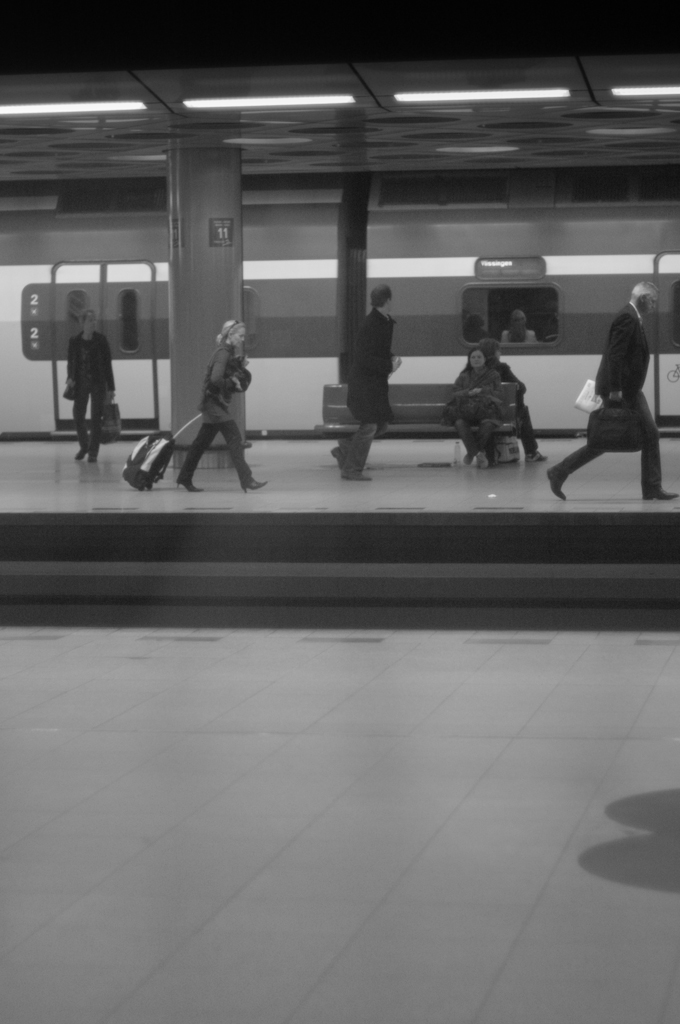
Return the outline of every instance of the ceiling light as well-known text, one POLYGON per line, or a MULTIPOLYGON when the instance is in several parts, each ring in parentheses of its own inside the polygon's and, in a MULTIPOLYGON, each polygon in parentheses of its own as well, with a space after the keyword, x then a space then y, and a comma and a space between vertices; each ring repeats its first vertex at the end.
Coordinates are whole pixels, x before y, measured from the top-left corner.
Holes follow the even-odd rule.
POLYGON ((122 162, 161 162, 166 161, 167 157, 165 154, 141 155, 129 154, 131 155, 116 155, 108 157, 108 160, 122 162))
POLYGON ((498 90, 408 93, 395 94, 395 99, 399 102, 441 102, 460 101, 464 102, 492 100, 550 99, 566 98, 570 97, 570 91, 566 89, 532 89, 530 90, 498 90))
POLYGON ((296 137, 262 138, 247 138, 240 137, 222 140, 227 144, 247 146, 268 146, 294 144, 306 144, 314 141, 310 138, 296 137))
POLYGON ((350 95, 318 95, 311 96, 248 97, 205 99, 195 99, 183 101, 183 106, 194 109, 237 108, 298 107, 350 104, 355 102, 354 97, 350 95))
POLYGON ((438 147, 436 151, 446 153, 502 153, 519 150, 519 146, 504 146, 460 146, 438 147))
POLYGON ((655 96, 680 95, 680 86, 671 86, 663 87, 653 86, 651 87, 636 87, 614 88, 611 90, 613 95, 618 96, 655 96))
POLYGON ((21 105, 0 106, 0 115, 58 114, 142 110, 147 109, 145 104, 140 102, 130 102, 98 101, 100 102, 76 103, 72 102, 62 103, 25 104, 21 105))
POLYGON ((610 136, 614 135, 619 136, 647 136, 674 133, 674 129, 665 127, 636 128, 602 128, 588 129, 587 134, 610 136))

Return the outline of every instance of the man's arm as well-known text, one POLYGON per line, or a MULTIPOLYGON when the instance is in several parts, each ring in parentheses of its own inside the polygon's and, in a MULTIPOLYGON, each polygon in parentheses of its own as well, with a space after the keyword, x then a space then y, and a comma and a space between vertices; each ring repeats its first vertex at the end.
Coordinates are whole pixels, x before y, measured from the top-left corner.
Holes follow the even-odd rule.
POLYGON ((629 346, 635 335, 636 324, 632 317, 625 313, 621 313, 615 320, 612 326, 608 346, 610 399, 619 401, 622 397, 622 373, 629 354, 629 346))

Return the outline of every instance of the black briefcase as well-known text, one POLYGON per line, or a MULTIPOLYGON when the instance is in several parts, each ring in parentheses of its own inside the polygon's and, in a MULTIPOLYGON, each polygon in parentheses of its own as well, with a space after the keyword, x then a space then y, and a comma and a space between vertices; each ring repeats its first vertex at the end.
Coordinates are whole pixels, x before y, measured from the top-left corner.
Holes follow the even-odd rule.
POLYGON ((623 406, 609 406, 590 413, 587 430, 587 442, 589 447, 597 451, 606 452, 636 452, 641 450, 643 446, 642 418, 637 411, 623 406))

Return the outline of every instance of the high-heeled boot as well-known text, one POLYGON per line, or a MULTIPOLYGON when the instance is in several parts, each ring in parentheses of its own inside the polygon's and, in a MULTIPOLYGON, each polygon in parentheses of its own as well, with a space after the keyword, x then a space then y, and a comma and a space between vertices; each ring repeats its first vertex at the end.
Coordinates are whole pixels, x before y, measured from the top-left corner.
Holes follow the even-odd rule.
POLYGON ((241 482, 242 491, 243 490, 245 494, 248 490, 256 490, 264 487, 268 481, 258 482, 251 477, 249 481, 241 482))

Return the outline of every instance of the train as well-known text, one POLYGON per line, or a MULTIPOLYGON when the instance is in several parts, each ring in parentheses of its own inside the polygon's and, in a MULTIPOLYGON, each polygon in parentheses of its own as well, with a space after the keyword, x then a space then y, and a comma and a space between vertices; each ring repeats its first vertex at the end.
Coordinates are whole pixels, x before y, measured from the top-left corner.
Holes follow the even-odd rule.
MULTIPOLYGON (((426 174, 391 173, 363 175, 360 189, 350 175, 314 182, 266 179, 254 189, 243 179, 244 309, 253 382, 247 396, 246 425, 249 435, 315 436, 321 427, 323 387, 345 380, 352 341, 373 285, 386 281, 393 290, 394 350, 403 360, 394 383, 439 384, 456 379, 471 345, 483 334, 502 340, 502 357, 525 384, 536 433, 545 435, 583 431, 585 418, 573 405, 587 377, 594 378, 611 320, 639 279, 657 282, 660 301, 648 332, 655 357, 644 389, 659 426, 680 427, 680 201, 599 203, 545 201, 545 190, 524 189, 522 202, 442 202, 428 192, 426 174), (519 308, 525 314, 527 333, 524 341, 511 340, 507 333, 512 313, 519 308)), ((0 432, 4 437, 53 436, 73 429, 70 404, 62 398, 67 344, 82 307, 95 306, 112 349, 118 401, 127 430, 170 428, 170 380, 168 327, 168 217, 162 212, 60 214, 58 208, 29 210, 25 197, 21 210, 0 206, 0 340, 3 356, 0 377, 0 432)))

